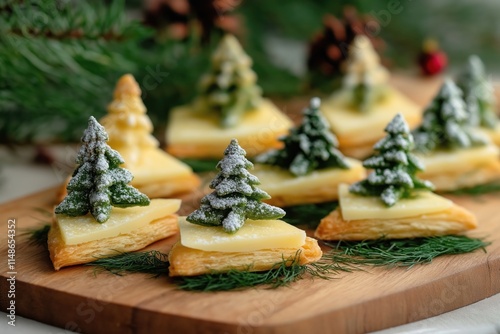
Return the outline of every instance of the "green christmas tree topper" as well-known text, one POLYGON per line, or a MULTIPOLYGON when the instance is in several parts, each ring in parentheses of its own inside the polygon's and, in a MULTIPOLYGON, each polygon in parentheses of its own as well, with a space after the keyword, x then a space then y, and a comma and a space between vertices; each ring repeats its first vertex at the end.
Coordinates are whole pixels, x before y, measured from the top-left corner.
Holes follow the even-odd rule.
POLYGON ((459 87, 463 90, 468 113, 469 113, 469 124, 473 126, 479 126, 491 128, 495 128, 498 122, 498 119, 495 111, 496 103, 492 84, 486 77, 484 66, 481 60, 478 56, 473 55, 469 59, 466 67, 457 82, 459 87))
POLYGON ((275 219, 283 217, 286 213, 282 209, 260 202, 264 199, 269 199, 270 197, 266 192, 256 187, 260 183, 257 177, 249 173, 248 169, 252 168, 253 164, 244 157, 246 153, 238 144, 237 140, 233 139, 225 151, 222 160, 218 163, 217 168, 220 171, 212 181, 209 187, 215 190, 204 197, 201 201, 201 206, 187 217, 187 221, 196 224, 208 226, 222 226, 225 231, 232 234, 242 227, 246 219, 275 219))
POLYGON ((486 143, 484 138, 474 133, 468 123, 468 115, 465 103, 462 98, 462 93, 452 80, 447 79, 442 86, 438 94, 424 112, 422 124, 413 132, 415 139, 416 149, 423 152, 433 151, 437 149, 445 149, 464 148, 481 145, 486 143))
POLYGON ((315 170, 330 167, 335 167, 345 169, 349 168, 348 162, 343 155, 337 148, 338 142, 336 138, 329 130, 329 125, 321 115, 319 107, 321 102, 319 98, 311 99, 309 107, 304 110, 302 123, 299 127, 292 129, 289 135, 279 139, 284 142, 284 147, 280 150, 273 150, 258 157, 256 161, 267 164, 276 165, 289 170, 292 173, 297 176, 305 175, 315 170))
POLYGON ((108 136, 104 128, 91 116, 88 122, 88 126, 82 137, 82 145, 76 159, 77 166, 67 187, 68 194, 62 202, 55 208, 55 212, 72 216, 86 215, 89 211, 100 224, 109 219, 112 207, 147 206, 150 202, 149 198, 128 184, 133 178, 132 174, 126 169, 119 167, 124 161, 118 152, 110 148, 107 144, 108 136))
POLYGON ((416 177, 416 173, 423 170, 424 168, 420 161, 411 153, 413 146, 413 138, 410 132, 408 125, 401 114, 397 114, 384 130, 389 134, 374 145, 375 154, 363 162, 363 166, 368 169, 373 169, 366 179, 358 182, 350 186, 350 191, 356 194, 367 196, 379 196, 385 205, 390 207, 397 203, 398 199, 411 197, 414 190, 420 189, 433 190, 433 185, 428 181, 424 181, 420 180, 416 177))
POLYGON ((256 108, 260 104, 262 91, 256 83, 257 77, 255 73, 251 68, 252 60, 243 50, 237 39, 231 35, 225 35, 221 41, 217 49, 212 56, 212 66, 211 71, 204 76, 200 83, 201 89, 201 93, 195 105, 196 109, 202 112, 216 112, 220 118, 220 125, 223 127, 230 127, 236 125, 242 115, 246 112, 256 108))

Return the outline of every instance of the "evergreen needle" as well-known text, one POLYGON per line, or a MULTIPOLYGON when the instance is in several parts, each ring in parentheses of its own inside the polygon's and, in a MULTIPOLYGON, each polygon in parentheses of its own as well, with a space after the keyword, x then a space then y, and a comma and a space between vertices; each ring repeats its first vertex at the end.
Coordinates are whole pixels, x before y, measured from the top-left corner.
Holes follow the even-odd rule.
POLYGON ((150 250, 152 251, 134 252, 127 253, 125 252, 118 252, 119 254, 113 257, 99 258, 95 261, 87 264, 86 265, 95 267, 96 271, 108 271, 116 275, 123 275, 127 273, 145 273, 153 275, 155 277, 168 273, 168 260, 167 262, 168 255, 156 250, 150 250))
POLYGON ((283 219, 283 220, 292 225, 306 225, 310 229, 315 229, 319 224, 322 218, 326 216, 338 206, 338 201, 332 201, 334 202, 329 202, 317 204, 306 204, 294 206, 286 207, 285 210, 287 214, 283 219))
POLYGON ((398 267, 412 267, 417 264, 429 263, 435 258, 442 255, 447 255, 467 253, 472 252, 478 249, 485 249, 490 243, 482 240, 465 236, 449 235, 443 236, 410 239, 388 240, 383 239, 354 242, 341 241, 336 244, 327 244, 334 248, 325 257, 329 258, 334 262, 340 265, 365 265, 398 267))
POLYGON ((494 182, 492 183, 485 184, 474 186, 475 187, 464 188, 448 192, 449 194, 458 195, 468 195, 477 196, 485 194, 494 193, 499 193, 500 191, 500 182, 494 182))

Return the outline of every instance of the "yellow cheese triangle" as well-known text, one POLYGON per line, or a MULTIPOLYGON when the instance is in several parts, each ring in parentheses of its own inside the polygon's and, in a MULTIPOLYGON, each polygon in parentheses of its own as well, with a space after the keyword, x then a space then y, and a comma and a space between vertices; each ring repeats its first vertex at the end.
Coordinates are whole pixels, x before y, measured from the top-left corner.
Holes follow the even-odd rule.
POLYGON ((348 184, 343 184, 339 186, 339 204, 343 219, 347 221, 353 220, 374 219, 389 219, 413 217, 446 210, 453 205, 452 201, 428 191, 416 192, 415 198, 399 200, 394 206, 390 207, 385 206, 379 197, 371 196, 362 196, 350 193, 348 184))
POLYGON ((139 207, 119 208, 113 207, 109 220, 104 223, 99 223, 89 214, 83 216, 73 217, 63 214, 56 214, 56 224, 58 224, 62 238, 66 245, 73 245, 105 238, 117 236, 122 233, 127 233, 149 223, 154 220, 161 218, 176 212, 180 208, 181 200, 177 199, 153 199, 149 206, 139 207))
POLYGON ((400 112, 411 127, 415 127, 420 121, 422 115, 418 106, 392 87, 387 87, 387 96, 367 112, 362 112, 352 109, 349 105, 348 99, 349 93, 343 90, 333 95, 330 99, 326 100, 322 107, 322 112, 330 124, 333 132, 337 135, 341 148, 345 145, 350 146, 359 145, 367 142, 371 142, 384 137, 384 129, 389 122, 400 112))
POLYGON ((445 151, 438 151, 427 154, 416 154, 421 160, 425 167, 425 170, 420 174, 425 175, 437 173, 445 173, 449 171, 456 173, 462 171, 468 171, 472 169, 476 169, 495 161, 500 157, 499 148, 492 144, 488 144, 483 146, 445 151))
POLYGON ((191 168, 187 165, 158 148, 149 148, 135 153, 130 152, 126 149, 120 149, 119 152, 124 158, 126 162, 124 166, 126 168, 135 176, 131 184, 137 186, 159 182, 173 180, 191 175, 193 173, 191 168), (127 163, 129 154, 137 154, 137 158, 131 161, 136 161, 133 163, 127 163))
POLYGON ((299 249, 305 242, 306 235, 304 231, 299 229, 280 220, 252 220, 248 219, 240 230, 233 234, 229 234, 223 231, 222 227, 211 227, 194 224, 187 222, 185 217, 179 217, 179 223, 181 238, 180 243, 186 247, 206 251, 231 252, 246 252, 264 249, 281 248, 290 248, 299 249))
POLYGON ((364 170, 360 161, 353 159, 347 158, 350 167, 349 169, 333 168, 327 168, 314 171, 309 174, 297 177, 288 171, 282 168, 268 165, 256 164, 252 174, 258 177, 261 183, 259 187, 268 193, 271 197, 304 192, 309 192, 313 193, 325 187, 336 186, 340 183, 345 182, 349 182, 352 180, 360 180, 364 175, 364 170))
POLYGON ((168 151, 176 156, 189 157, 221 157, 231 139, 237 138, 240 144, 247 152, 247 156, 253 156, 279 144, 277 137, 286 134, 293 124, 289 118, 277 109, 275 105, 268 100, 264 99, 259 108, 244 113, 236 126, 228 128, 221 128, 216 114, 211 113, 201 114, 189 106, 184 106, 173 109, 170 114, 169 126, 167 130, 167 137, 168 151))

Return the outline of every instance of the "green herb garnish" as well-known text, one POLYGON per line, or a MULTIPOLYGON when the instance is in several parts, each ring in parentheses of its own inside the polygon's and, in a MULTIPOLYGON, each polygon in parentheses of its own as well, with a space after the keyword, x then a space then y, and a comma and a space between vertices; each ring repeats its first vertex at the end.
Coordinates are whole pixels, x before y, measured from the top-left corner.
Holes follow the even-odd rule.
POLYGON ((353 270, 354 266, 348 265, 342 265, 323 259, 314 263, 303 265, 298 264, 297 260, 300 252, 299 250, 294 258, 284 259, 275 265, 271 270, 259 272, 251 272, 247 270, 232 270, 228 272, 217 272, 196 276, 176 278, 176 281, 180 289, 192 291, 225 291, 265 285, 272 289, 288 285, 304 277, 306 274, 313 278, 331 279, 333 274, 344 271, 349 272, 353 270))
POLYGON ((22 234, 27 235, 28 235, 29 242, 34 245, 43 246, 47 247, 48 234, 50 230, 51 226, 51 224, 50 223, 46 223, 42 225, 42 226, 30 229, 28 229, 22 234))
POLYGON ((485 184, 474 186, 472 187, 455 190, 448 192, 449 194, 458 195, 472 195, 474 196, 486 194, 500 192, 500 182, 494 182, 492 183, 485 184))
POLYGON ((150 250, 152 251, 134 252, 127 253, 125 252, 118 252, 119 254, 113 257, 99 258, 95 262, 86 263, 87 266, 94 266, 96 271, 107 271, 116 275, 123 275, 129 273, 143 273, 150 274, 157 277, 163 274, 168 274, 168 260, 167 262, 168 255, 156 250, 150 250))
POLYGON ((192 168, 194 172, 199 173, 215 171, 216 170, 216 166, 219 160, 217 159, 202 159, 188 158, 184 158, 186 159, 182 159, 182 161, 192 168))
POLYGON ((430 263, 434 258, 444 255, 460 254, 472 252, 478 249, 484 249, 491 243, 475 238, 471 238, 466 236, 449 235, 443 236, 410 239, 390 240, 381 239, 356 242, 341 241, 335 244, 326 243, 334 249, 324 256, 341 265, 365 265, 399 267, 412 267, 418 264, 430 263))
POLYGON ((315 229, 319 224, 322 218, 326 216, 338 206, 338 201, 334 201, 330 202, 315 204, 307 204, 285 207, 286 215, 283 220, 292 225, 298 226, 299 225, 303 225, 310 229, 315 229))

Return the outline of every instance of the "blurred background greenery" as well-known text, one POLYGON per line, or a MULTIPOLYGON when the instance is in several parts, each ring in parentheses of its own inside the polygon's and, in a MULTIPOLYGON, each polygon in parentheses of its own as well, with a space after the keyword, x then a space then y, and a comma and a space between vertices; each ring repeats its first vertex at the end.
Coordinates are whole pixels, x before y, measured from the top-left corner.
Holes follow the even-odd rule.
POLYGON ((143 98, 158 132, 163 128, 170 108, 190 101, 196 92, 197 80, 208 67, 210 52, 224 31, 236 34, 254 61, 254 68, 266 95, 283 98, 309 94, 312 86, 329 90, 335 78, 335 72, 318 86, 306 67, 309 47, 316 34, 324 29, 324 14, 331 14, 341 20, 347 4, 358 10, 354 25, 363 22, 363 31, 375 40, 386 65, 392 70, 418 75, 417 60, 424 39, 431 37, 436 39, 448 56, 451 74, 460 68, 471 53, 482 57, 488 71, 493 75, 500 72, 500 2, 492 0, 418 0, 354 0, 348 1, 306 0, 178 0, 114 1, 38 0, 22 1, 0 0, 0 142, 11 144, 78 140, 90 114, 101 118, 106 112, 106 105, 110 102, 115 82, 123 73, 133 73, 143 90, 143 98))

